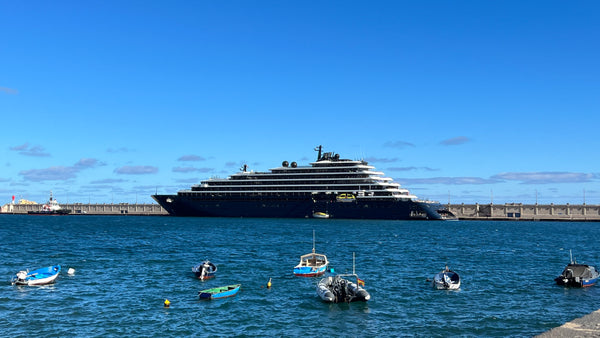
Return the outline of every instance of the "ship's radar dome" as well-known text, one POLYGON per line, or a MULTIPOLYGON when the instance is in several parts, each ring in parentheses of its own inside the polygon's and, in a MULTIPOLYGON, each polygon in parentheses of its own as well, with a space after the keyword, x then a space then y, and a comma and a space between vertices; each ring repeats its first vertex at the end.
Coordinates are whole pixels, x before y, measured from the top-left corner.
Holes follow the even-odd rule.
POLYGON ((283 161, 282 164, 283 167, 288 167, 289 164, 288 161, 283 161))

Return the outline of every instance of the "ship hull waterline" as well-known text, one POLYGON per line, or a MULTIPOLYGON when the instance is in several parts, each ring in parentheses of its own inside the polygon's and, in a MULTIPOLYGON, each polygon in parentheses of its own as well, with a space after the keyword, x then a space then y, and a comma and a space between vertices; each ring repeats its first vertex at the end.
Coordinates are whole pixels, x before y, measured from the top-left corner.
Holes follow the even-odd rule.
POLYGON ((312 199, 271 199, 267 198, 259 199, 201 199, 176 195, 152 195, 152 198, 156 201, 172 216, 196 217, 237 217, 260 218, 310 218, 313 213, 325 210, 330 218, 343 219, 378 219, 401 220, 442 220, 443 218, 437 211, 445 209, 438 203, 407 200, 372 200, 366 199, 348 203, 344 203, 333 201, 316 201, 312 199))

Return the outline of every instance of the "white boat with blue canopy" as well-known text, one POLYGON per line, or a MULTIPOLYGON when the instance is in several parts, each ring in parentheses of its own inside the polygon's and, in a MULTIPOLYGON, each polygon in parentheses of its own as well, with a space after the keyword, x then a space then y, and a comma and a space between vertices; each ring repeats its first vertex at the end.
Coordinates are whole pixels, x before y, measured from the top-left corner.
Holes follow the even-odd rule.
POLYGON ((30 272, 28 270, 24 271, 20 271, 14 276, 12 280, 12 284, 21 285, 43 285, 53 283, 58 276, 61 270, 61 265, 55 265, 34 270, 30 272))
POLYGON ((313 246, 312 253, 306 254, 301 256, 299 264, 295 266, 293 271, 295 276, 308 277, 312 277, 319 276, 323 275, 326 271, 327 267, 329 263, 327 257, 323 254, 319 254, 315 252, 315 234, 313 229, 313 246))

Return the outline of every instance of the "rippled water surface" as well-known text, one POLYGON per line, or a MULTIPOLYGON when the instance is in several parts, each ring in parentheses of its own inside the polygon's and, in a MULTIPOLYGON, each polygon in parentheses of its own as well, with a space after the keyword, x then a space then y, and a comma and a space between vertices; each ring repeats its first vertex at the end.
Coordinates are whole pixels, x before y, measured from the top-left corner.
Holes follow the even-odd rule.
POLYGON ((600 223, 462 221, 458 222, 253 219, 108 216, 61 216, 0 215, 0 331, 5 336, 27 336, 33 329, 37 335, 66 336, 187 336, 191 335, 380 336, 533 336, 598 309, 600 305, 600 286, 583 289, 569 289, 555 285, 554 280, 568 262, 570 248, 579 262, 599 265, 600 255, 597 246, 600 236, 600 223), (312 230, 316 232, 316 250, 327 255, 336 273, 352 272, 352 252, 356 253, 356 271, 365 281, 372 298, 368 303, 323 304, 315 293, 316 278, 293 277, 292 270, 300 256, 312 250, 312 230), (19 270, 37 268, 60 263, 64 269, 54 285, 40 287, 11 286, 10 279, 19 270), (462 276, 462 288, 458 291, 433 290, 426 281, 446 264, 462 276), (196 295, 200 289, 240 282, 243 288, 235 298, 201 302, 196 295), (219 268, 216 279, 203 282, 192 277, 191 266, 209 258, 219 268), (163 308, 165 298, 171 301, 171 308, 163 308), (270 277, 274 286, 270 290, 265 286, 270 277), (66 274, 68 267, 76 270, 74 275, 66 274))

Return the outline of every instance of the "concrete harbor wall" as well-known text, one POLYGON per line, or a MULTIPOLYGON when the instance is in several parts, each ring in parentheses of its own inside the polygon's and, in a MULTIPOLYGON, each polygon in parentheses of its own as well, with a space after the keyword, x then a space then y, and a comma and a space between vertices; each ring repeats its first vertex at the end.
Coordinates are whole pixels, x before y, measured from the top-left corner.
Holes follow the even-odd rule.
MULTIPOLYGON (((133 215, 165 215, 169 214, 158 204, 131 204, 127 203, 111 204, 92 204, 75 203, 71 204, 61 204, 60 206, 64 209, 71 209, 71 215, 133 215)), ((30 211, 38 211, 42 209, 43 204, 16 204, 12 205, 8 204, 2 207, 2 213, 26 214, 30 211)))
MULTIPOLYGON (((462 220, 495 220, 518 221, 600 221, 600 205, 572 205, 568 204, 560 205, 551 204, 547 205, 512 203, 505 204, 450 204, 445 206, 462 220)), ((159 204, 130 204, 126 203, 112 204, 92 204, 75 203, 71 204, 61 204, 62 208, 72 210, 72 215, 166 215, 168 214, 159 204)), ((43 204, 7 204, 2 207, 2 213, 25 214, 29 211, 36 211, 41 210, 43 204)))
POLYGON ((564 204, 558 205, 552 204, 546 205, 514 203, 509 203, 505 204, 451 204, 446 206, 462 220, 499 220, 522 221, 540 221, 544 220, 551 221, 600 221, 600 205, 576 205, 564 204))

